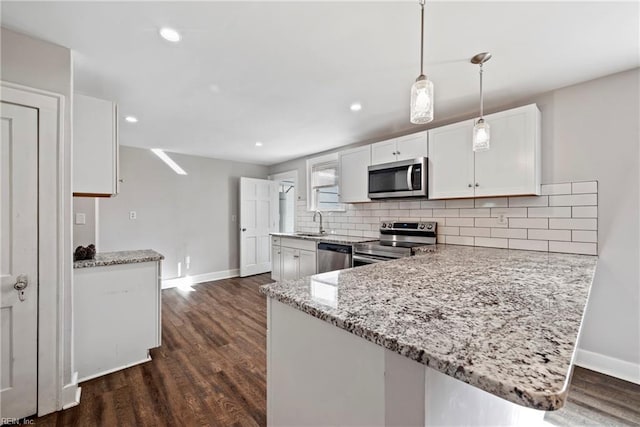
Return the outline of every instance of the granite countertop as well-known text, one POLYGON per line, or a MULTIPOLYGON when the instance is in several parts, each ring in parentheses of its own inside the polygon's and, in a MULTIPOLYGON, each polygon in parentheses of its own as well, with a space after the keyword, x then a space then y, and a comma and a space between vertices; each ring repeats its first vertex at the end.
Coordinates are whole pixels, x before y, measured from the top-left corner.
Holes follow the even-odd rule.
POLYGON ((349 236, 334 234, 326 234, 319 236, 312 236, 302 235, 294 233, 285 233, 275 232, 270 234, 278 237, 295 238, 320 242, 337 243, 346 244, 348 245, 351 244, 379 240, 374 238, 366 237, 349 236))
POLYGON ((105 266, 121 264, 140 263, 145 262, 158 261, 164 259, 164 256, 154 250, 148 249, 143 250, 135 250, 97 253, 94 259, 88 260, 83 260, 75 261, 73 267, 75 269, 81 268, 105 266))
POLYGON ((263 294, 448 375, 517 404, 542 410, 560 409, 565 402, 579 330, 596 266, 597 257, 591 256, 446 245, 437 245, 435 251, 397 260, 317 275, 294 281, 271 283, 260 288, 263 294), (336 300, 320 299, 314 290, 328 286, 337 287, 336 300))

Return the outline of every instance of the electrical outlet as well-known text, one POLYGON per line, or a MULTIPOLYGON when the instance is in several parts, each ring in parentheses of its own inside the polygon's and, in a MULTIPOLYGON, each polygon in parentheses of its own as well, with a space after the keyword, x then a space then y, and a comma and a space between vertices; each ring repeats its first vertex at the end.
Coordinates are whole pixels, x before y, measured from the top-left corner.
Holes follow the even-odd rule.
POLYGON ((75 224, 78 225, 85 225, 86 223, 86 215, 83 213, 76 213, 75 216, 75 224))
POLYGON ((508 221, 506 216, 504 215, 506 214, 499 214, 497 222, 502 225, 506 225, 508 221))
POLYGON ((236 218, 237 218, 235 214, 232 214, 231 216, 231 220, 232 222, 236 222, 236 218))
POLYGON ((135 220, 137 219, 137 215, 136 211, 130 211, 129 214, 129 219, 131 220, 135 220))

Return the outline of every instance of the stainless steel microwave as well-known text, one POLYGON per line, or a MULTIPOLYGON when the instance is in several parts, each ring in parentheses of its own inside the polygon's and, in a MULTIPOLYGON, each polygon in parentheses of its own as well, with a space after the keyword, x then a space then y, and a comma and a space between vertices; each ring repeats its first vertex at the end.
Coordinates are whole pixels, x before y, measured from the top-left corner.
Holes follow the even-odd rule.
POLYGON ((368 198, 373 199, 422 197, 428 197, 427 181, 428 171, 428 162, 426 157, 370 166, 368 168, 368 198))

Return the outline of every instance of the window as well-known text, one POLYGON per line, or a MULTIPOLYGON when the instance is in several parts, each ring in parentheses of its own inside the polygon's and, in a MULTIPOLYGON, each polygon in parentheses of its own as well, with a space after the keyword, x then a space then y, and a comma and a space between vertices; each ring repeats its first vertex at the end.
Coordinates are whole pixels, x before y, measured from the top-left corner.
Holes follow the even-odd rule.
POLYGON ((324 211, 345 211, 344 205, 339 200, 339 172, 338 155, 337 153, 329 155, 307 160, 307 191, 308 209, 313 211, 317 210, 324 211))

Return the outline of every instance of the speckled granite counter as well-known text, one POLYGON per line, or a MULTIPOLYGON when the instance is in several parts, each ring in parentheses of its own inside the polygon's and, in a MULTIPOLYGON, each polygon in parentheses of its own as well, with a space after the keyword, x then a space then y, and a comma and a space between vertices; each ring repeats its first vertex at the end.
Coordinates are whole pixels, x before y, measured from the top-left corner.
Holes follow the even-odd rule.
POLYGON ((75 261, 73 267, 75 269, 81 268, 105 266, 121 264, 138 263, 163 260, 164 256, 154 250, 148 249, 143 250, 120 251, 97 253, 95 259, 75 261))
POLYGON ((311 236, 292 233, 281 233, 270 233, 271 235, 279 237, 292 238, 307 240, 311 240, 321 242, 344 244, 348 245, 351 244, 364 242, 377 240, 377 239, 361 237, 340 235, 334 234, 327 234, 320 236, 311 236))
POLYGON ((438 245, 436 251, 398 260, 312 276, 295 281, 273 283, 261 287, 261 292, 272 298, 471 385, 520 405, 543 410, 553 410, 564 406, 571 371, 571 364, 585 307, 598 258, 590 256, 445 245, 438 245), (336 287, 335 301, 317 298, 313 290, 319 284, 336 287))

